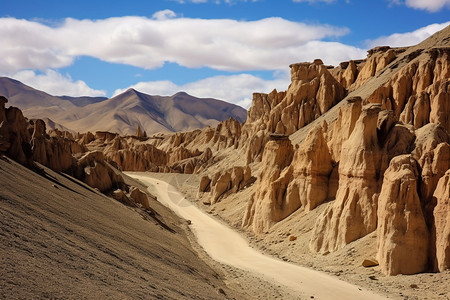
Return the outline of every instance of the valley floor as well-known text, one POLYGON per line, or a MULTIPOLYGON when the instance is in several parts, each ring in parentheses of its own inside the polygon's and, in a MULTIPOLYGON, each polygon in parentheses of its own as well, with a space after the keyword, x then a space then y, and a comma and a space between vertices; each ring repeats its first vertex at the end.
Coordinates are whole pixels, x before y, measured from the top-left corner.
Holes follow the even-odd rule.
POLYGON ((185 234, 185 223, 156 202, 151 203, 155 213, 150 214, 139 209, 128 207, 99 193, 82 183, 64 174, 58 174, 44 167, 39 175, 7 158, 0 158, 0 299, 235 299, 234 292, 227 288, 220 275, 197 256, 185 234))
POLYGON ((198 201, 197 194, 200 177, 193 175, 147 173, 152 177, 168 182, 178 188, 186 197, 190 201, 200 208, 229 224, 246 237, 250 244, 267 254, 285 261, 292 262, 310 268, 321 271, 340 279, 393 299, 450 299, 450 271, 439 273, 427 273, 411 275, 384 276, 380 271, 379 267, 364 268, 361 263, 368 258, 375 258, 376 250, 376 232, 349 244, 341 250, 327 255, 317 255, 310 253, 308 245, 314 223, 318 216, 326 207, 327 203, 307 214, 301 211, 296 212, 284 220, 278 223, 266 234, 256 236, 241 228, 241 221, 251 190, 245 190, 226 198, 213 206, 205 205, 198 201), (295 237, 295 241, 290 241, 291 236, 295 237))

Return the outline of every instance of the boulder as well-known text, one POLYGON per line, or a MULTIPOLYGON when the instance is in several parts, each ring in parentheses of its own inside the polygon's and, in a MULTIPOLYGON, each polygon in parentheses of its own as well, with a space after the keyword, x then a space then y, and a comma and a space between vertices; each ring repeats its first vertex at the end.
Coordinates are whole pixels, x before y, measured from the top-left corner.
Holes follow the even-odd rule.
POLYGON ((132 186, 131 188, 130 186, 130 191, 129 198, 133 199, 135 203, 137 203, 141 205, 144 209, 149 209, 150 207, 148 198, 146 193, 142 192, 139 188, 132 186))
POLYGON ((411 155, 402 155, 394 158, 385 173, 381 192, 379 198, 377 240, 377 256, 382 272, 387 275, 408 274, 414 274, 425 271, 428 258, 428 253, 429 235, 422 209, 420 199, 417 192, 418 188, 418 178, 419 176, 417 162, 413 159, 411 155))
POLYGON ((363 109, 353 131, 348 140, 343 143, 339 165, 339 185, 334 203, 327 208, 318 219, 314 228, 310 245, 310 249, 315 252, 326 253, 336 251, 351 242, 375 230, 377 223, 376 213, 377 207, 378 178, 381 159, 381 152, 378 144, 377 129, 377 123, 380 106, 369 106, 363 108, 363 109))
MULTIPOLYGON (((284 138, 273 138, 266 144, 262 160, 262 165, 265 166, 259 175, 255 194, 253 195, 248 204, 242 223, 243 227, 251 227, 255 233, 261 233, 266 231, 276 222, 280 220, 283 216, 278 214, 282 208, 283 203, 277 201, 283 199, 281 198, 286 189, 290 179, 288 175, 281 172, 288 167, 292 160, 293 154, 293 147, 286 135, 284 138)), ((288 198, 297 197, 294 194, 288 198)))
POLYGON ((450 168, 439 181, 433 195, 436 200, 437 204, 434 210, 434 216, 436 240, 436 248, 435 269, 442 272, 446 270, 450 269, 450 168))

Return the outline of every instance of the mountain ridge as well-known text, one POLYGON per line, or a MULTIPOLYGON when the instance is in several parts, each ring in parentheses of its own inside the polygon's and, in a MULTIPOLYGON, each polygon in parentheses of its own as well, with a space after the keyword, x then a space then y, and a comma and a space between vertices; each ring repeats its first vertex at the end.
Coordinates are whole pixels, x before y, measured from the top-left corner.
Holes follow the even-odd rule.
POLYGON ((9 105, 19 107, 27 118, 34 118, 49 119, 61 127, 68 128, 75 132, 100 131, 106 131, 129 135, 134 134, 138 126, 149 135, 160 132, 166 132, 186 131, 211 126, 215 126, 220 122, 232 117, 242 123, 246 118, 246 110, 238 106, 221 100, 210 98, 198 98, 181 91, 171 96, 149 95, 131 88, 120 94, 110 98, 100 97, 84 97, 54 96, 28 86, 14 79, 6 77, 0 77, 0 93, 9 99, 9 105))

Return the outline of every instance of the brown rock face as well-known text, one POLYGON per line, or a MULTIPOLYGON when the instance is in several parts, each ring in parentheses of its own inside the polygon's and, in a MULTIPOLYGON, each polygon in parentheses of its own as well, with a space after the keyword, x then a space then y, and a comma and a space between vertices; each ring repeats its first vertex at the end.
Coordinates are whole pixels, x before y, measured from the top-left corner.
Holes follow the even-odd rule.
POLYGON ((157 171, 159 166, 163 166, 167 164, 168 158, 166 152, 158 149, 154 146, 149 144, 129 144, 125 141, 113 143, 113 147, 105 149, 105 156, 107 160, 115 163, 120 170, 127 171, 157 171), (118 146, 120 143, 122 146, 118 146))
POLYGON ((345 88, 338 82, 334 78, 323 64, 311 63, 291 64, 291 84, 283 100, 277 106, 272 109, 268 125, 269 131, 284 134, 290 134, 309 123, 330 109, 335 104, 345 96, 345 88))
POLYGON ((201 179, 199 187, 199 192, 201 193, 208 192, 210 191, 210 187, 211 179, 206 175, 201 178, 201 179))
POLYGON ((317 127, 310 132, 305 140, 295 152, 290 168, 292 169, 292 177, 287 189, 287 196, 293 193, 298 195, 300 201, 299 206, 287 206, 287 210, 285 214, 289 215, 301 206, 305 211, 309 211, 315 208, 326 200, 328 196, 329 184, 329 177, 332 170, 331 156, 323 135, 322 127, 317 127))
POLYGON ((384 85, 380 87, 369 97, 368 101, 372 103, 381 103, 385 109, 393 109, 395 114, 403 123, 412 125, 416 128, 420 128, 430 122, 440 124, 450 133, 450 118, 448 112, 450 109, 450 60, 448 48, 434 48, 420 54, 419 58, 402 68, 384 85))
MULTIPOLYGON (((284 139, 277 141, 284 148, 276 149, 275 151, 285 152, 285 161, 281 160, 270 161, 271 165, 265 165, 267 169, 272 168, 271 173, 267 174, 261 174, 259 179, 257 192, 253 196, 253 200, 248 207, 243 222, 244 226, 248 226, 253 223, 253 230, 258 233, 268 230, 272 223, 279 221, 285 218, 300 207, 306 211, 310 211, 325 201, 328 196, 328 191, 329 177, 332 170, 331 158, 321 127, 312 130, 308 135, 306 139, 295 152, 289 141, 284 139), (274 178, 271 184, 266 180, 270 180, 274 178), (289 156, 293 159, 289 163, 289 156), (284 167, 280 171, 280 165, 284 167)), ((269 148, 270 149, 267 155, 271 155, 273 150, 269 148)), ((269 162, 269 158, 263 162, 269 162)))
POLYGON ((124 190, 126 189, 123 179, 120 175, 116 174, 113 170, 105 161, 103 153, 100 151, 93 151, 84 155, 77 163, 78 167, 76 173, 76 177, 81 179, 85 183, 94 188, 98 188, 102 192, 106 192, 112 189, 116 189, 118 188, 124 190))
POLYGON ((380 106, 370 106, 364 108, 349 139, 343 143, 339 168, 339 185, 335 202, 327 208, 318 220, 314 229, 310 247, 314 252, 326 253, 336 251, 351 242, 375 230, 377 222, 376 214, 377 206, 377 186, 381 157, 381 152, 379 148, 377 134, 377 122, 380 106))
POLYGON ((249 184, 253 182, 251 174, 251 170, 249 166, 245 167, 234 167, 224 172, 217 172, 211 180, 208 176, 203 176, 200 183, 199 191, 200 193, 211 192, 211 197, 203 200, 203 203, 208 204, 214 204, 227 195, 233 193, 235 193, 241 190, 249 184))
POLYGON ((412 274, 423 272, 426 268, 428 253, 429 235, 424 216, 422 212, 421 204, 419 196, 417 192, 418 188, 418 179, 419 175, 416 162, 411 155, 403 155, 393 158, 390 164, 384 175, 383 185, 379 198, 377 239, 378 247, 378 259, 382 272, 387 275, 408 274, 412 274))
POLYGON ((434 214, 436 238, 436 262, 435 260, 436 269, 442 272, 443 271, 450 269, 450 169, 444 175, 439 181, 433 196, 436 200, 437 204, 434 210, 434 214))
POLYGON ((134 200, 134 202, 139 204, 145 209, 149 209, 150 207, 148 198, 146 193, 142 192, 141 190, 136 187, 132 186, 130 189, 130 198, 134 200))
POLYGON ((249 109, 246 123, 242 126, 242 135, 239 144, 246 149, 247 157, 247 163, 261 160, 265 146, 268 141, 268 133, 291 134, 306 125, 310 123, 326 112, 346 95, 346 91, 342 84, 337 81, 319 59, 312 63, 301 63, 291 65, 291 83, 287 92, 278 92, 275 90, 269 94, 253 93, 253 102, 251 108, 249 109))
MULTIPOLYGON (((285 168, 291 163, 293 155, 293 146, 287 137, 282 138, 273 139, 266 144, 262 160, 262 163, 265 167, 260 174, 258 181, 258 188, 249 203, 243 221, 243 227, 251 226, 255 233, 259 233, 267 231, 274 223, 284 218, 283 213, 283 193, 285 192, 291 176, 287 171, 282 173, 285 168)), ((290 197, 287 201, 293 200, 299 202, 298 197, 295 200, 290 197)), ((295 197, 294 193, 291 197, 295 197)))
POLYGON ((71 169, 75 162, 75 160, 72 155, 72 144, 77 144, 70 140, 58 136, 50 137, 46 134, 46 126, 44 121, 40 120, 34 120, 34 130, 31 139, 31 146, 33 154, 33 160, 42 164, 58 172, 65 171, 71 169))
POLYGON ((19 109, 15 107, 4 108, 8 100, 2 96, 0 99, 0 150, 8 155, 8 156, 22 164, 28 165, 32 165, 32 155, 31 148, 29 144, 30 138, 30 133, 28 129, 28 123, 19 109))
POLYGON ((338 117, 336 121, 330 124, 328 132, 326 132, 326 135, 329 148, 331 154, 332 160, 336 162, 340 161, 341 151, 343 142, 347 140, 350 136, 354 129, 356 122, 361 114, 362 108, 362 99, 359 97, 354 97, 349 99, 348 98, 346 105, 340 108, 338 117))

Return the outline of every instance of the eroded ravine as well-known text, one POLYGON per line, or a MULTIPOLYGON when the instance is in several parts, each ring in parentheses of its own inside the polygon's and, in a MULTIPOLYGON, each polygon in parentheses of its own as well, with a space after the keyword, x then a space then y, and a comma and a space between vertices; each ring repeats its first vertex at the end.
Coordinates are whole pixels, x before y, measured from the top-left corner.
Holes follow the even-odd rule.
POLYGON ((309 296, 314 295, 315 299, 386 299, 384 297, 332 277, 321 272, 312 270, 267 256, 250 247, 248 243, 241 235, 204 212, 189 201, 169 183, 149 177, 144 173, 129 173, 128 175, 152 187, 152 191, 157 193, 158 200, 184 219, 191 221, 191 228, 201 245, 211 258, 219 262, 264 276, 269 282, 277 282, 293 290, 309 296))

